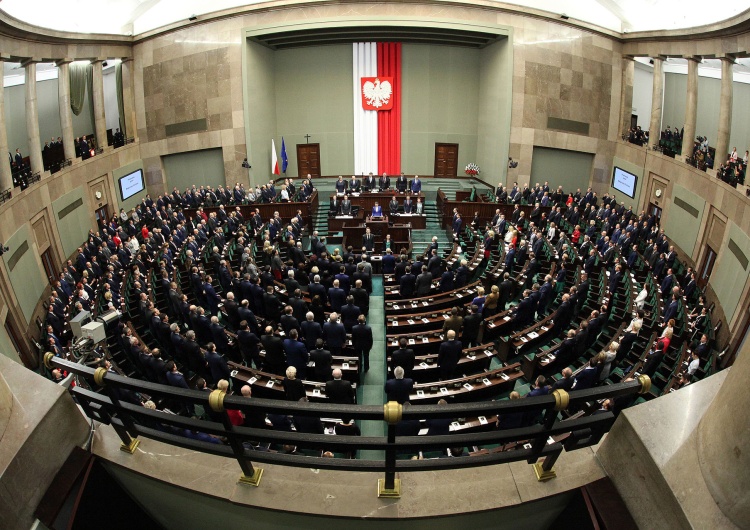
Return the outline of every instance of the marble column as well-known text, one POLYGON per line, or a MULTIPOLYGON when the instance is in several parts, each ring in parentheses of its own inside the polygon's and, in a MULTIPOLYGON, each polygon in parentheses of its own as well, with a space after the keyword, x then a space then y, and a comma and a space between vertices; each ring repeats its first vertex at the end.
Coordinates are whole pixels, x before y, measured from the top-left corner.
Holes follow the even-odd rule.
POLYGON ((698 59, 691 57, 687 58, 688 64, 687 90, 684 131, 682 145, 682 156, 687 157, 692 156, 692 151, 696 135, 697 103, 698 99, 698 59))
POLYGON ((714 167, 716 168, 725 161, 729 153, 730 148, 729 144, 732 121, 733 97, 733 69, 734 59, 730 57, 722 57, 721 62, 722 66, 721 85, 720 108, 719 115, 718 132, 716 144, 716 153, 714 167))
POLYGON ((126 138, 137 138, 136 116, 135 112, 134 95, 134 61, 130 58, 122 58, 122 87, 123 106, 125 122, 124 124, 126 138))
POLYGON ((663 93, 663 74, 662 69, 663 63, 663 59, 658 57, 653 58, 654 65, 653 74, 652 97, 652 102, 651 117, 649 129, 649 148, 659 144, 661 128, 663 93))
POLYGON ((74 139, 72 120, 72 114, 70 96, 70 59, 65 59, 57 62, 58 70, 58 88, 59 110, 65 159, 69 159, 74 162, 76 162, 74 139))
POLYGON ((103 75, 103 59, 92 61, 93 71, 93 108, 95 123, 95 131, 97 148, 106 148, 108 144, 107 141, 107 133, 104 104, 103 75))
POLYGON ((30 163, 32 174, 43 173, 44 169, 43 164, 39 131, 38 110, 36 84, 36 67, 37 61, 30 60, 23 63, 25 74, 25 95, 26 113, 27 133, 30 163))
MULTIPOLYGON (((13 188, 12 175, 12 171, 9 160, 5 155, 9 152, 7 133, 5 118, 4 89, 3 83, 0 83, 0 192, 13 188)), ((3 65, 3 61, 0 59, 0 69, 3 65)))
POLYGON ((634 67, 635 62, 633 57, 624 56, 622 60, 621 102, 620 103, 620 134, 627 136, 629 133, 632 113, 633 93, 634 67))
POLYGON ((741 528, 748 528, 750 523, 750 435, 750 393, 747 389, 747 383, 750 378, 750 344, 746 344, 739 353, 724 382, 703 416, 697 428, 697 449, 700 468, 706 485, 714 500, 725 516, 741 528))

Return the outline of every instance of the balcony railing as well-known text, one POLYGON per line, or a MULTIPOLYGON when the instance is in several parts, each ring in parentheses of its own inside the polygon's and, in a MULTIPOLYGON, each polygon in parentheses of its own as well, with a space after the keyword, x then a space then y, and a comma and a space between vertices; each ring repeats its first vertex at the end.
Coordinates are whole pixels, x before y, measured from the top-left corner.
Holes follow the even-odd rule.
POLYGON ((645 375, 624 383, 571 392, 557 390, 549 395, 522 399, 443 405, 419 405, 405 408, 393 401, 382 406, 303 403, 228 395, 219 390, 209 392, 172 387, 121 376, 101 368, 93 368, 61 359, 48 352, 43 360, 48 369, 59 368, 75 376, 80 383, 69 390, 89 418, 113 427, 122 441, 121 450, 133 453, 142 436, 188 449, 236 459, 242 471, 240 482, 258 486, 263 472, 252 462, 345 471, 367 471, 385 473, 378 485, 379 497, 400 497, 400 480, 395 477, 397 472, 431 471, 483 466, 524 460, 533 465, 538 479, 547 480, 554 477, 554 463, 562 452, 597 444, 616 420, 611 412, 559 420, 559 413, 571 407, 577 409, 588 402, 649 392, 652 381, 645 375), (335 436, 233 426, 226 410, 275 414, 386 421, 387 436, 335 436), (396 436, 396 425, 401 421, 429 419, 501 416, 514 413, 537 414, 543 418, 541 423, 522 428, 461 434, 418 436, 396 436), (148 409, 122 400, 122 393, 127 391, 158 397, 172 402, 202 406, 221 418, 221 422, 196 419, 148 409), (513 443, 522 442, 521 446, 513 450, 491 452, 466 458, 440 458, 416 460, 397 460, 398 454, 458 447, 513 443), (302 448, 350 453, 360 450, 384 451, 384 458, 347 459, 297 455, 255 450, 253 443, 292 445, 302 448), (223 445, 181 436, 169 428, 187 430, 223 437, 228 443, 223 445))

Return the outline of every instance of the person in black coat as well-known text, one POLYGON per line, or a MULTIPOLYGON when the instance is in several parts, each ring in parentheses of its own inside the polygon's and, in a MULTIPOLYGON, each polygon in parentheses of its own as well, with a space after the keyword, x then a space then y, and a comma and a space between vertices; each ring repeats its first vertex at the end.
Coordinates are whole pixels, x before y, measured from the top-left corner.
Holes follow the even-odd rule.
POLYGON ((283 342, 284 352, 286 356, 286 361, 288 366, 292 366, 296 368, 296 374, 299 374, 300 378, 305 379, 306 377, 307 364, 309 359, 309 354, 307 349, 303 343, 298 340, 298 333, 296 329, 292 329, 287 337, 283 342))
POLYGON ((282 383, 285 393, 286 399, 290 401, 298 401, 302 398, 306 397, 306 392, 303 384, 301 380, 297 378, 297 369, 293 366, 289 366, 285 373, 286 376, 282 383))
POLYGON ((399 349, 393 352, 390 363, 392 374, 396 367, 402 367, 405 373, 405 377, 411 378, 415 362, 415 354, 413 350, 407 347, 407 339, 402 337, 399 341, 399 349))
MULTIPOLYGON (((312 434, 325 434, 324 427, 319 417, 313 416, 293 415, 293 421, 297 432, 312 434)), ((301 403, 307 403, 308 401, 307 396, 299 398, 301 399, 297 400, 301 403)))
POLYGON ((523 293, 523 298, 515 308, 515 315, 512 322, 513 329, 517 330, 525 328, 533 320, 534 312, 533 301, 530 296, 531 292, 527 289, 523 293))
POLYGON ((399 293, 400 297, 405 299, 413 297, 416 289, 416 278, 411 272, 411 267, 406 267, 405 274, 401 278, 399 284, 399 293))
POLYGON ((346 293, 344 289, 340 288, 340 284, 339 280, 333 280, 333 286, 328 291, 328 298, 329 298, 332 311, 336 312, 340 312, 342 308, 346 301, 346 293))
POLYGON ((222 379, 229 381, 230 379, 230 371, 226 359, 216 351, 216 347, 213 343, 209 343, 206 348, 206 352, 205 357, 213 380, 217 382, 222 379))
POLYGON ((345 328, 348 333, 351 333, 352 329, 362 314, 360 308, 355 305, 353 296, 349 295, 347 298, 347 304, 341 307, 341 312, 342 320, 345 328))
POLYGON ((463 320, 463 328, 461 338, 462 346, 465 348, 478 345, 478 335, 483 320, 482 315, 477 306, 472 304, 468 309, 468 313, 463 320))
POLYGON ((458 289, 464 286, 468 283, 469 275, 468 262, 465 260, 461 260, 460 265, 456 271, 456 274, 454 282, 454 288, 458 289))
POLYGON ((314 313, 308 312, 306 315, 306 319, 300 326, 301 337, 309 351, 313 350, 316 346, 318 339, 322 339, 323 335, 322 326, 314 320, 314 313))
POLYGON ((341 355, 342 350, 346 342, 346 331, 343 324, 337 322, 338 318, 338 314, 334 312, 330 314, 329 321, 324 324, 323 329, 323 334, 326 344, 333 355, 341 355))
POLYGON ((452 379, 463 349, 460 341, 455 340, 456 334, 454 330, 449 330, 446 334, 447 340, 440 345, 438 357, 438 366, 440 370, 440 379, 445 380, 452 379))
POLYGON ((325 382, 332 379, 332 371, 331 367, 333 359, 331 352, 325 349, 323 339, 321 338, 316 341, 315 349, 310 351, 310 359, 314 364, 314 372, 316 380, 317 381, 325 382))
POLYGON ((359 315, 357 325, 353 326, 352 331, 352 343, 355 354, 362 363, 363 369, 366 373, 369 369, 369 355, 373 345, 373 335, 371 327, 366 324, 366 320, 364 315, 359 315))
POLYGON ((401 366, 394 369, 394 378, 386 381, 384 388, 388 401, 395 401, 401 404, 409 400, 410 394, 414 386, 414 381, 409 378, 404 378, 404 370, 401 366))
POLYGON ((249 323, 245 320, 240 321, 240 328, 237 334, 237 341, 240 353, 246 365, 251 367, 254 363, 255 369, 260 369, 261 365, 258 346, 260 344, 260 340, 256 334, 250 330, 249 323))
POLYGON ((265 333, 260 339, 261 343, 265 351, 265 357, 263 365, 263 371, 278 375, 284 375, 286 366, 286 358, 283 345, 283 341, 280 337, 273 335, 273 328, 270 326, 266 326, 265 333))
POLYGON ((551 332, 551 336, 556 337, 564 330, 569 328, 573 315, 573 308, 570 301, 570 295, 566 293, 562 298, 562 302, 553 316, 553 326, 551 332))
POLYGON ((352 384, 348 381, 342 379, 342 373, 340 369, 335 369, 333 372, 333 380, 328 381, 326 384, 325 391, 326 395, 331 403, 340 404, 355 404, 355 392, 352 384))

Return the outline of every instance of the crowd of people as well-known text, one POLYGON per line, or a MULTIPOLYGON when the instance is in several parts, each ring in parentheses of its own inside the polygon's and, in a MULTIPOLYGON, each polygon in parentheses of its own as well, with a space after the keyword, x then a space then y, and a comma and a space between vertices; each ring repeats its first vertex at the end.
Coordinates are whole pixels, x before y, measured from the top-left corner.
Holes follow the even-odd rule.
MULTIPOLYGON (((373 272, 367 248, 328 251, 324 237, 312 232, 308 254, 302 248, 302 236, 307 233, 301 212, 287 222, 277 214, 265 221, 257 208, 246 220, 239 207, 225 208, 249 200, 240 183, 231 188, 197 187, 145 199, 130 212, 123 211, 91 233, 73 260, 68 261, 53 288, 47 318, 46 348, 64 357, 71 334, 64 322, 82 310, 121 310, 155 340, 149 349, 122 321, 118 340, 142 378, 182 388, 221 389, 251 397, 250 385, 233 388, 228 359, 282 377, 287 400, 307 399, 300 380, 324 382, 328 400, 348 405, 356 401, 353 383, 344 379, 341 370, 331 370, 333 357, 347 352, 359 358, 364 374, 369 368, 369 353, 375 340, 368 319, 373 272), (230 242, 242 254, 236 267, 227 256, 230 242), (219 204, 209 215, 202 207, 219 204), (188 275, 189 281, 180 283, 180 275, 188 275)), ((438 361, 441 379, 453 378, 458 355, 476 342, 483 319, 511 307, 515 330, 554 312, 554 336, 563 336, 563 351, 578 352, 592 346, 610 313, 607 303, 593 311, 576 326, 574 322, 586 304, 589 289, 587 277, 599 266, 610 274, 608 289, 612 295, 641 256, 656 279, 666 302, 661 317, 664 333, 654 346, 645 373, 656 369, 674 331, 678 307, 687 299, 696 342, 707 342, 702 335, 708 316, 704 297, 700 297, 692 269, 678 278, 674 271, 678 256, 653 215, 638 214, 606 193, 600 200, 592 189, 567 193, 546 183, 495 189, 496 200, 535 205, 528 219, 517 208, 509 220, 499 212, 484 228, 475 224, 487 259, 502 244, 505 251, 501 281, 480 289, 467 307, 455 307, 446 321, 438 361), (555 277, 540 274, 538 259, 545 244, 553 245, 559 260, 555 277), (516 298, 512 274, 528 262, 522 293, 516 298), (584 270, 579 283, 563 290, 572 275, 577 255, 584 270)), ((448 268, 436 237, 422 255, 386 247, 382 262, 384 274, 394 273, 403 298, 424 295, 434 287, 444 293, 468 284, 471 273, 464 258, 448 268)), ((641 326, 647 291, 628 331, 606 351, 591 357, 590 366, 576 375, 564 365, 563 380, 548 384, 538 378, 529 396, 568 386, 582 389, 604 381, 641 326)), ((398 401, 408 401, 414 355, 403 340, 390 361, 394 381, 386 382, 385 393, 398 401)), ((321 431, 294 417, 234 414, 233 423, 255 427, 321 431)), ((195 407, 161 402, 157 404, 183 414, 196 415, 195 407)), ((280 194, 270 182, 257 197, 273 203, 280 194)), ((307 178, 298 193, 309 198, 313 186, 307 178)), ((353 423, 345 418, 340 429, 350 433, 353 423)), ((683 374, 686 383, 696 371, 692 365, 683 374)), ((136 394, 123 397, 148 407, 136 394)), ((293 180, 287 179, 285 187, 294 190, 293 180)))

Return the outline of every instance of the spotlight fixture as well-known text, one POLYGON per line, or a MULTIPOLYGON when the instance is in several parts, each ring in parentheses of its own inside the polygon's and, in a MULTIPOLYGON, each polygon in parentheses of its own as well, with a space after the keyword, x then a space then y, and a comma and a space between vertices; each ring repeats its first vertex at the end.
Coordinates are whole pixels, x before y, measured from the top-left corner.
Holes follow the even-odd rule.
POLYGON ((9 251, 9 247, 5 246, 1 241, 0 243, 0 255, 3 255, 4 253, 9 251))
POLYGON ((245 158, 242 163, 242 167, 250 170, 251 166, 249 163, 247 158, 245 158))
POLYGON ((569 18, 569 16, 564 13, 562 13, 560 17, 560 18, 564 20, 568 20, 569 18))
POLYGON ((515 168, 517 168, 518 164, 518 161, 514 161, 511 156, 508 159, 508 167, 512 169, 515 168))
POLYGON ((196 21, 198 17, 195 15, 193 15, 189 17, 189 21, 196 21))
POLYGON ((102 67, 106 68, 108 66, 108 62, 107 61, 103 61, 102 63, 102 67))

